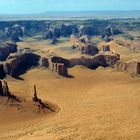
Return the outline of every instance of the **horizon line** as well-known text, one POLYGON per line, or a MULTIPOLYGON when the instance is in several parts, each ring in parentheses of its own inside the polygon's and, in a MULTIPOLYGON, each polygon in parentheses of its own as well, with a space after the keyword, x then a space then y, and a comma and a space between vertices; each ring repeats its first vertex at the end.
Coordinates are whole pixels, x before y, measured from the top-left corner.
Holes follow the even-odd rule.
POLYGON ((73 10, 69 11, 71 10, 67 11, 58 11, 60 10, 54 11, 55 10, 52 11, 48 10, 50 11, 46 11, 37 13, 10 13, 0 14, 1 15, 12 15, 10 16, 15 15, 35 15, 44 14, 48 12, 49 13, 50 12, 54 13, 52 12, 60 12, 58 13, 65 12, 138 12, 139 11, 140 13, 140 10, 79 10, 75 11, 77 10, 73 10))

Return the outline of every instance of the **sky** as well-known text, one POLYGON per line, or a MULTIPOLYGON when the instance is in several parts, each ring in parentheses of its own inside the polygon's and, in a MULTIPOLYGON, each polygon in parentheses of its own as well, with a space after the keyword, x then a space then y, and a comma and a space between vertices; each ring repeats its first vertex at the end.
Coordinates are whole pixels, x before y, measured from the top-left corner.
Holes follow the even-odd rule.
POLYGON ((108 11, 112 10, 116 11, 129 10, 140 10, 140 0, 0 0, 0 14, 25 14, 42 13, 48 11, 108 11))

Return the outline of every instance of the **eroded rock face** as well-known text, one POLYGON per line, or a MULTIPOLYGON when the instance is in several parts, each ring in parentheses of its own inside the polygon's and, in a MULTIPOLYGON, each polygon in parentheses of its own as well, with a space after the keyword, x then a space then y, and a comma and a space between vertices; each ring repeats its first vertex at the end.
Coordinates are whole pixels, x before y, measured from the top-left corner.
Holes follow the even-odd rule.
POLYGON ((5 71, 4 70, 3 64, 0 64, 0 79, 3 79, 6 75, 5 71))
POLYGON ((7 59, 7 58, 10 54, 11 53, 16 53, 17 51, 17 45, 14 43, 7 43, 3 44, 0 44, 0 61, 3 61, 7 59))
POLYGON ((66 66, 62 63, 51 63, 50 61, 49 65, 49 69, 54 72, 58 75, 66 77, 68 76, 68 71, 66 66))
POLYGON ((0 96, 3 96, 3 88, 1 80, 0 83, 0 96))
POLYGON ((57 56, 53 56, 49 58, 52 63, 63 63, 67 68, 70 64, 70 63, 68 59, 65 59, 61 57, 57 56))
POLYGON ((68 76, 68 72, 67 67, 68 67, 70 63, 69 60, 67 60, 63 58, 55 56, 53 58, 52 56, 49 60, 49 69, 57 74, 61 76, 67 77, 68 76))
POLYGON ((140 60, 132 60, 128 62, 126 62, 118 61, 116 65, 117 70, 123 72, 127 72, 131 73, 140 74, 140 60))
POLYGON ((22 74, 27 70, 32 67, 37 66, 40 58, 40 56, 32 53, 22 53, 24 54, 20 53, 21 54, 17 53, 16 54, 10 55, 5 63, 3 63, 5 73, 10 75, 14 77, 16 77, 21 74, 22 74))
POLYGON ((70 67, 76 66, 77 65, 81 65, 85 66, 89 68, 93 68, 93 69, 98 67, 101 66, 105 67, 110 66, 114 66, 120 58, 119 54, 99 54, 91 58, 86 58, 84 57, 73 59, 70 60, 70 67))

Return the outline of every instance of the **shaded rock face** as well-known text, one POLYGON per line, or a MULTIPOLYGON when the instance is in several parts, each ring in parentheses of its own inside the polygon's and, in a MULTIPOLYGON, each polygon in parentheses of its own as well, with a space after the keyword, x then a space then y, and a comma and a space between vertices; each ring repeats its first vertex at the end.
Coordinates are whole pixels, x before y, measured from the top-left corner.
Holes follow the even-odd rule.
POLYGON ((0 79, 3 79, 6 75, 5 71, 4 70, 3 64, 0 64, 0 79))
POLYGON ((45 29, 44 28, 42 32, 43 38, 44 39, 48 39, 59 38, 60 36, 60 29, 56 27, 50 25, 50 26, 45 29))
POLYGON ((81 53, 86 54, 94 55, 98 54, 99 51, 97 47, 92 44, 86 44, 84 48, 83 46, 81 53))
POLYGON ((70 60, 70 67, 72 67, 78 65, 82 65, 87 67, 90 68, 94 69, 99 67, 100 66, 106 67, 111 66, 111 67, 115 65, 120 58, 119 54, 107 54, 109 55, 103 54, 99 54, 91 58, 85 58, 85 57, 73 59, 70 60))
POLYGON ((68 71, 66 66, 62 63, 55 63, 49 62, 49 69, 57 74, 61 76, 67 77, 68 75, 68 71))
POLYGON ((24 31, 24 27, 17 24, 16 24, 11 27, 9 27, 5 28, 5 29, 7 36, 11 38, 11 41, 17 42, 21 40, 18 38, 23 37, 24 31))
POLYGON ((41 57, 39 61, 39 65, 43 67, 49 67, 49 63, 48 58, 44 57, 41 57))
POLYGON ((1 80, 0 83, 0 96, 3 96, 3 88, 1 80))
POLYGON ((110 51, 111 51, 110 48, 110 46, 109 45, 105 45, 104 47, 104 44, 101 48, 101 51, 105 52, 110 51))
POLYGON ((63 58, 58 56, 54 56, 50 58, 50 61, 53 63, 63 63, 67 68, 70 64, 69 60, 63 58))
POLYGON ((114 34, 112 27, 110 27, 110 26, 106 28, 105 31, 105 35, 108 36, 113 36, 114 34))
POLYGON ((117 62, 116 66, 117 70, 123 72, 127 72, 131 73, 140 74, 140 60, 133 60, 129 62, 120 62, 122 61, 117 62))
POLYGON ((89 35, 90 36, 96 33, 96 32, 95 28, 91 26, 86 26, 83 25, 79 26, 79 37, 80 37, 84 35, 89 35))
POLYGON ((17 45, 14 43, 7 43, 3 44, 0 44, 0 61, 3 61, 7 59, 7 58, 10 54, 11 53, 16 53, 17 51, 17 45))
POLYGON ((56 26, 52 25, 50 24, 52 23, 45 23, 43 26, 42 31, 42 35, 44 39, 50 38, 48 39, 59 38, 60 36, 64 37, 68 37, 72 34, 78 33, 78 26, 76 25, 65 25, 63 24, 59 26, 55 25, 56 26))
POLYGON ((66 77, 68 76, 68 72, 67 67, 68 67, 70 63, 69 60, 59 57, 55 56, 54 56, 50 58, 49 61, 49 69, 54 72, 58 75, 66 77))
POLYGON ((17 54, 19 53, 15 54, 10 56, 9 57, 5 63, 3 64, 5 73, 11 75, 13 77, 17 77, 22 74, 27 70, 32 67, 37 66, 40 58, 41 57, 35 54, 31 53, 17 54))

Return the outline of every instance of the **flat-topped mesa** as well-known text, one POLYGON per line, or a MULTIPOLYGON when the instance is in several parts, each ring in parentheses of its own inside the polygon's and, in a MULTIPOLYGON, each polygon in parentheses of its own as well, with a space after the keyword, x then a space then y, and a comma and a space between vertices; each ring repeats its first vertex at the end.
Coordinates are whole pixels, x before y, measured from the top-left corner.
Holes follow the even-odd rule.
POLYGON ((118 61, 116 64, 116 69, 121 72, 127 72, 136 74, 140 74, 140 60, 132 60, 128 62, 126 62, 118 61))

